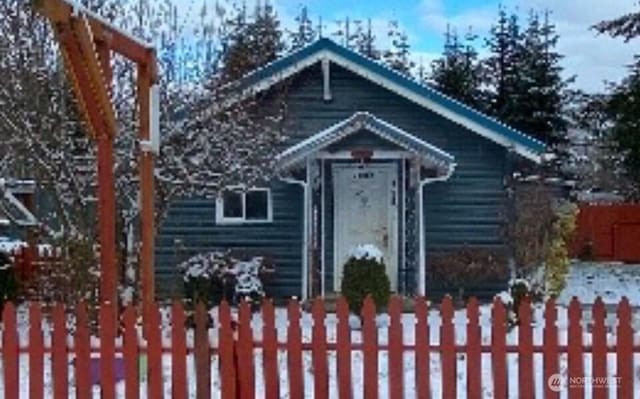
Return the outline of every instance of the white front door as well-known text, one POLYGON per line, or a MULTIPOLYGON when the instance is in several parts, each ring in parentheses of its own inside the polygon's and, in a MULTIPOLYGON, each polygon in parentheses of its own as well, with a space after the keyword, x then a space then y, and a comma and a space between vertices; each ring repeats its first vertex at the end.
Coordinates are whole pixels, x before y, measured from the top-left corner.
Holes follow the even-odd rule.
POLYGON ((343 266, 352 248, 362 244, 373 244, 383 252, 383 258, 393 291, 397 291, 397 279, 398 245, 397 238, 398 192, 398 172, 396 163, 388 164, 364 164, 360 165, 346 164, 333 164, 334 198, 334 263, 335 267, 334 276, 335 290, 339 291, 341 283, 343 266))

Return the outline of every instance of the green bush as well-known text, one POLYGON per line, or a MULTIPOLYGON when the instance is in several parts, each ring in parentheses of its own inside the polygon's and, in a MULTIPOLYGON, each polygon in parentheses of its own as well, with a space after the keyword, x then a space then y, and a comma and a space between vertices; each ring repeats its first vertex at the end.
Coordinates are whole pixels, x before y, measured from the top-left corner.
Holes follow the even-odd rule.
POLYGON ((362 258, 351 257, 344 266, 343 275, 341 286, 341 292, 348 302, 350 310, 359 315, 365 298, 370 294, 378 311, 386 306, 389 300, 391 294, 390 283, 384 263, 369 257, 360 257, 362 258))

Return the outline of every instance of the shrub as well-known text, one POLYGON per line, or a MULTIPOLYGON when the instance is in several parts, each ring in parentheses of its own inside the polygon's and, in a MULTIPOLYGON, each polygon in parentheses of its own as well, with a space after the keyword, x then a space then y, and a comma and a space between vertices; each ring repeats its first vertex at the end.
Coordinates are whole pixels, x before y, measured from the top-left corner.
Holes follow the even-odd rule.
POLYGON ((527 280, 521 279, 515 279, 509 282, 509 295, 506 296, 502 296, 503 303, 510 308, 509 317, 509 324, 512 326, 518 325, 520 320, 519 313, 519 308, 523 300, 528 297, 533 303, 542 300, 543 292, 537 287, 530 284, 527 280))
POLYGON ((5 301, 12 301, 16 299, 18 291, 18 284, 13 265, 8 255, 4 252, 0 252, 0 319, 5 301))
POLYGON ((553 227, 549 249, 545 259, 545 276, 547 292, 551 295, 556 296, 561 292, 565 285, 566 277, 569 271, 570 260, 569 255, 568 248, 571 238, 576 226, 577 208, 574 204, 567 203, 557 209, 557 219, 553 227))
POLYGON ((365 245, 354 248, 351 255, 344 266, 341 287, 341 292, 348 302, 350 310, 359 315, 365 298, 370 294, 378 311, 386 306, 389 300, 391 294, 389 278, 386 273, 386 269, 381 256, 381 252, 374 247, 365 245))
POLYGON ((509 276, 509 271, 506 257, 501 252, 480 248, 475 248, 465 247, 448 253, 434 256, 428 259, 428 267, 431 273, 431 278, 436 281, 448 286, 458 287, 469 283, 478 284, 493 282, 506 281, 509 276))
POLYGON ((223 299, 235 305, 244 299, 257 304, 265 294, 263 286, 263 276, 274 269, 273 264, 266 256, 253 256, 229 250, 224 251, 216 251, 196 255, 177 266, 183 276, 186 297, 195 302, 202 301, 210 306, 219 304, 223 299))

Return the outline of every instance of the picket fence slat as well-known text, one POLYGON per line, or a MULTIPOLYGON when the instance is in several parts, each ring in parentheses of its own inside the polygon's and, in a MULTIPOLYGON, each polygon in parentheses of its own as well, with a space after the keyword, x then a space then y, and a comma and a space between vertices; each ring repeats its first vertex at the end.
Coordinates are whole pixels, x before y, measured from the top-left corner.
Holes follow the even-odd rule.
POLYGON ((68 357, 67 334, 65 311, 63 305, 59 303, 54 306, 53 313, 53 328, 54 328, 52 340, 52 370, 54 389, 54 399, 66 399, 69 397, 68 388, 69 384, 68 379, 68 357))
POLYGON ((174 399, 186 399, 188 394, 187 389, 187 353, 185 331, 185 320, 184 307, 180 301, 174 301, 171 308, 172 320, 172 340, 171 347, 172 397, 174 399))
POLYGON ((17 329, 16 310, 12 303, 5 303, 2 318, 4 326, 2 337, 3 359, 4 383, 5 390, 4 394, 5 398, 18 398, 19 392, 19 372, 18 341, 17 329))
POLYGON ((290 399, 302 399, 304 394, 304 383, 302 371, 302 339, 300 321, 301 316, 298 302, 294 299, 289 301, 288 310, 288 322, 289 320, 287 335, 287 355, 290 399))
POLYGON ((325 320, 326 318, 323 299, 316 298, 312 306, 313 325, 312 336, 312 356, 314 375, 314 398, 321 399, 329 397, 328 387, 329 377, 328 373, 327 354, 326 331, 325 320))
POLYGON ((160 316, 157 304, 152 304, 149 306, 148 339, 148 364, 147 368, 149 397, 162 399, 163 395, 162 357, 162 339, 160 327, 160 316))
POLYGON ((544 386, 544 397, 550 399, 555 399, 559 398, 559 391, 551 385, 550 381, 554 384, 561 383, 556 377, 559 372, 558 334, 557 319, 557 308, 554 300, 550 299, 545 305, 545 309, 544 314, 545 322, 543 334, 544 353, 543 362, 543 381, 547 382, 544 386))
MULTIPOLYGON (((195 314, 195 331, 194 344, 195 350, 194 354, 196 369, 196 397, 199 399, 207 399, 211 397, 210 386, 211 375, 210 358, 210 349, 208 331, 209 317, 205 306, 201 301, 196 305, 195 314)), ((234 371, 233 338, 230 323, 230 308, 224 303, 219 307, 220 317, 220 361, 222 369, 222 380, 223 398, 235 397, 235 375, 227 376, 227 374, 234 371), (227 391, 234 396, 225 396, 224 391, 227 391), (227 336, 231 333, 231 337, 227 336)))
POLYGON ((372 299, 369 295, 364 302, 361 314, 362 316, 362 330, 363 352, 364 381, 364 398, 378 398, 378 338, 376 320, 376 306, 372 299))
MULTIPOLYGON (((605 325, 606 313, 606 309, 604 303, 601 298, 597 298, 593 306, 593 317, 592 342, 593 346, 592 355, 592 376, 598 380, 601 380, 607 376, 607 334, 605 325)), ((592 393, 593 399, 606 399, 608 395, 608 388, 603 384, 594 384, 592 388, 592 393)))
POLYGON ((389 349, 388 353, 389 369, 389 397, 392 399, 402 399, 404 396, 404 385, 403 340, 402 309, 402 298, 395 296, 390 299, 389 309, 390 321, 388 329, 389 349))
POLYGON ((461 394, 457 383, 465 374, 466 398, 483 398, 485 388, 492 387, 494 398, 503 399, 515 395, 520 398, 532 398, 539 389, 545 398, 581 398, 590 393, 594 399, 610 398, 607 384, 616 383, 617 398, 632 397, 637 389, 634 372, 634 358, 640 351, 640 345, 634 345, 633 310, 626 297, 618 304, 612 341, 605 324, 607 312, 604 302, 598 298, 589 311, 574 297, 567 308, 566 343, 560 344, 559 307, 552 298, 546 302, 541 314, 526 297, 519 305, 516 320, 499 299, 494 300, 491 310, 491 335, 488 343, 481 327, 479 302, 472 297, 464 308, 454 309, 451 298, 445 297, 438 308, 431 308, 424 298, 415 298, 413 327, 403 313, 404 298, 393 296, 388 304, 387 342, 379 342, 380 322, 386 319, 378 316, 373 298, 365 298, 360 315, 360 329, 353 329, 348 302, 343 298, 337 298, 335 331, 324 299, 315 299, 303 320, 301 304, 292 299, 286 308, 287 320, 280 320, 272 301, 264 300, 260 310, 261 324, 248 303, 241 303, 237 313, 225 302, 210 312, 203 303, 196 304, 194 322, 188 321, 183 304, 177 300, 169 306, 170 324, 161 323, 159 305, 150 305, 145 321, 144 339, 139 338, 138 310, 130 304, 119 315, 112 304, 106 303, 97 308, 98 326, 91 324, 86 304, 79 303, 76 310, 76 326, 72 335, 68 330, 66 308, 62 305, 44 306, 37 302, 28 303, 18 309, 11 303, 5 304, 2 314, 0 356, 3 385, 0 397, 18 398, 22 389, 28 391, 30 399, 46 397, 90 399, 97 383, 101 398, 115 398, 116 382, 124 378, 124 397, 135 399, 141 397, 163 398, 165 385, 171 383, 171 398, 184 399, 189 396, 189 385, 195 381, 197 399, 207 399, 218 394, 211 387, 219 387, 222 399, 252 398, 258 395, 256 376, 260 373, 264 378, 264 397, 274 399, 281 396, 280 377, 286 373, 289 397, 301 399, 310 393, 317 398, 330 398, 330 353, 336 351, 337 397, 350 399, 354 396, 402 398, 408 395, 422 399, 437 396, 454 398, 461 394), (362 354, 362 383, 356 386, 364 391, 355 393, 354 375, 360 372, 352 369, 353 353, 362 354), (406 359, 414 355, 415 392, 406 386, 406 359), (439 313, 439 342, 430 339, 430 312, 439 313), (607 379, 609 355, 616 356, 616 380, 607 379), (146 385, 140 385, 140 356, 147 356, 146 385), (163 356, 171 357, 171 377, 163 375, 163 356), (20 354, 24 354, 30 375, 20 375, 20 354), (440 378, 441 393, 432 390, 431 374, 440 378), (542 358, 541 382, 534 377, 538 375, 534 355, 542 358), (380 375, 380 359, 387 355, 387 376, 380 375), (170 327, 171 342, 163 344, 163 327, 170 327), (186 343, 190 323, 195 327, 193 343, 186 343), (311 370, 312 384, 306 384, 303 365, 311 370), (560 360, 567 358, 566 375, 560 376, 560 360), (195 376, 188 372, 190 355, 195 359, 195 376), (286 339, 279 341, 278 328, 286 326, 286 339), (413 328, 414 342, 405 342, 407 330, 413 328), (507 360, 517 360, 517 371, 509 369, 507 360), (593 377, 594 384, 584 386, 586 374, 593 377), (22 322, 24 309, 29 322, 23 332, 22 322), (585 356, 592 358, 590 370, 585 370, 585 356), (70 364, 75 368, 75 378, 69 378, 68 368, 70 364), (286 351, 286 363, 279 362, 280 351, 286 351), (51 382, 45 393, 45 376, 51 374, 51 382), (542 342, 534 341, 534 332, 542 334, 542 342), (509 386, 510 377, 517 377, 517 385, 509 386), (51 331, 51 341, 44 339, 44 331, 51 331), (465 359, 465 370, 460 370, 459 359, 465 359), (255 362, 256 353, 262 353, 262 362, 255 362), (439 374, 431 369, 437 359, 439 374), (212 329, 216 329, 218 338, 212 340, 212 329), (484 372, 484 366, 491 366, 491 373, 484 372), (261 325, 262 335, 253 329, 261 325), (388 386, 388 392, 380 390, 380 386, 388 386), (467 338, 458 342, 455 335, 467 338), (464 314, 467 323, 460 324, 464 314))
POLYGON ((467 360, 467 384, 468 398, 480 398, 482 394, 481 371, 481 333, 479 323, 479 304, 475 297, 470 299, 467 305, 467 360))
POLYGON ((349 306, 344 296, 337 299, 336 309, 338 322, 337 331, 337 367, 339 399, 352 399, 351 371, 351 329, 349 323, 349 306))
POLYGON ((441 352, 440 353, 442 370, 441 375, 443 391, 444 398, 455 398, 457 391, 457 362, 455 346, 455 331, 453 322, 454 310, 451 298, 447 296, 443 298, 440 308, 442 323, 440 329, 441 352))
POLYGON ((240 386, 240 399, 254 399, 255 395, 255 380, 253 348, 253 336, 251 326, 251 320, 252 314, 250 306, 247 302, 243 301, 240 306, 239 313, 239 324, 237 353, 237 357, 240 386))
POLYGON ((420 297, 416 299, 415 306, 416 327, 415 328, 415 360, 416 364, 415 379, 416 390, 418 399, 427 399, 431 397, 430 390, 430 344, 430 331, 428 323, 428 306, 425 298, 420 297))
POLYGON ((617 377, 619 377, 617 388, 617 398, 631 398, 633 394, 633 344, 632 311, 628 300, 625 296, 618 306, 617 314, 618 318, 617 335, 617 351, 616 355, 617 361, 617 377))
POLYGON ((492 358, 492 363, 494 398, 499 399, 506 399, 508 392, 506 358, 506 333, 507 329, 506 310, 505 306, 497 296, 494 300, 492 310, 492 334, 491 338, 492 358))
POLYGON ((262 307, 263 323, 263 338, 264 342, 263 353, 263 363, 265 383, 265 399, 280 399, 279 381, 278 362, 277 333, 275 321, 275 310, 272 301, 265 299, 262 307))
POLYGON ((126 377, 125 382, 125 397, 128 399, 139 399, 139 351, 138 334, 136 326, 137 316, 136 311, 133 305, 128 305, 123 316, 123 326, 124 330, 123 343, 124 369, 126 377))
POLYGON ((115 378, 114 374, 115 352, 115 312, 114 305, 109 302, 105 302, 100 307, 99 313, 100 327, 100 358, 99 362, 101 395, 102 399, 115 399, 115 378))
MULTIPOLYGON (((584 362, 582 349, 583 345, 582 340, 582 328, 581 324, 582 314, 582 310, 580 302, 574 297, 571 301, 568 311, 569 323, 568 330, 568 334, 571 338, 568 343, 568 375, 571 383, 572 379, 584 377, 584 362)), ((580 399, 584 398, 584 388, 583 384, 574 384, 569 391, 569 399, 580 399)))
POLYGON ((77 308, 76 321, 76 333, 74 338, 75 360, 76 394, 78 399, 91 399, 90 361, 91 352, 90 343, 89 320, 86 302, 80 302, 77 308))
POLYGON ((43 398, 44 390, 44 368, 43 364, 44 358, 44 350, 42 332, 42 320, 41 307, 38 302, 32 302, 29 307, 29 343, 30 347, 29 358, 29 383, 30 399, 39 399, 43 398))
POLYGON ((518 360, 518 370, 519 398, 526 399, 533 399, 533 375, 534 371, 533 364, 533 346, 532 325, 531 306, 528 297, 524 297, 520 304, 518 312, 519 319, 518 338, 519 343, 518 360))

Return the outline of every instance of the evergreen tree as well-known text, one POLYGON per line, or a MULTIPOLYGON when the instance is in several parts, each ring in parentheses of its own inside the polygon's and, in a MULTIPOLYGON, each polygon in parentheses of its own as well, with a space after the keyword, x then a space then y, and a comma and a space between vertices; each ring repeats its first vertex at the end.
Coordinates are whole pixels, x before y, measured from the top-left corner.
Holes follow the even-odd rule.
POLYGON ((295 18, 297 25, 296 30, 290 32, 291 46, 293 50, 306 46, 315 40, 317 36, 316 30, 308 14, 308 10, 306 6, 301 6, 299 14, 295 18))
MULTIPOLYGON (((623 156, 627 174, 634 184, 626 190, 629 197, 640 198, 640 120, 638 116, 640 112, 640 59, 636 54, 636 63, 630 67, 630 74, 618 85, 614 89, 607 108, 612 124, 611 134, 617 145, 620 152, 623 156)), ((604 21, 594 27, 601 33, 607 33, 614 37, 622 37, 627 41, 640 37, 640 12, 634 12, 610 21, 604 21)))
POLYGON ((515 127, 518 123, 517 105, 519 101, 518 96, 521 92, 518 85, 521 81, 519 68, 521 63, 521 34, 517 14, 508 15, 504 8, 500 8, 497 22, 491 27, 489 37, 485 41, 491 55, 484 61, 485 80, 488 84, 487 96, 488 102, 486 112, 515 127))
POLYGON ((473 45, 476 36, 469 32, 465 37, 465 43, 461 42, 458 35, 455 31, 448 28, 445 37, 444 51, 442 57, 432 62, 432 71, 431 76, 433 83, 438 90, 470 106, 477 107, 481 104, 481 83, 480 66, 478 60, 478 55, 473 45))
POLYGON ((249 18, 245 5, 236 8, 235 15, 227 21, 228 29, 227 34, 224 40, 222 60, 222 80, 227 81, 232 81, 261 66, 276 59, 284 49, 279 19, 272 5, 267 2, 263 4, 258 3, 254 10, 253 15, 249 18))
POLYGON ((371 19, 368 19, 365 27, 363 21, 356 21, 355 44, 355 50, 361 54, 373 60, 379 60, 381 56, 380 50, 376 47, 376 38, 373 33, 371 19))
POLYGON ((386 65, 392 69, 404 75, 411 75, 414 64, 410 59, 410 46, 407 33, 401 30, 397 21, 391 21, 389 24, 388 36, 390 43, 389 49, 384 52, 383 58, 386 65))

